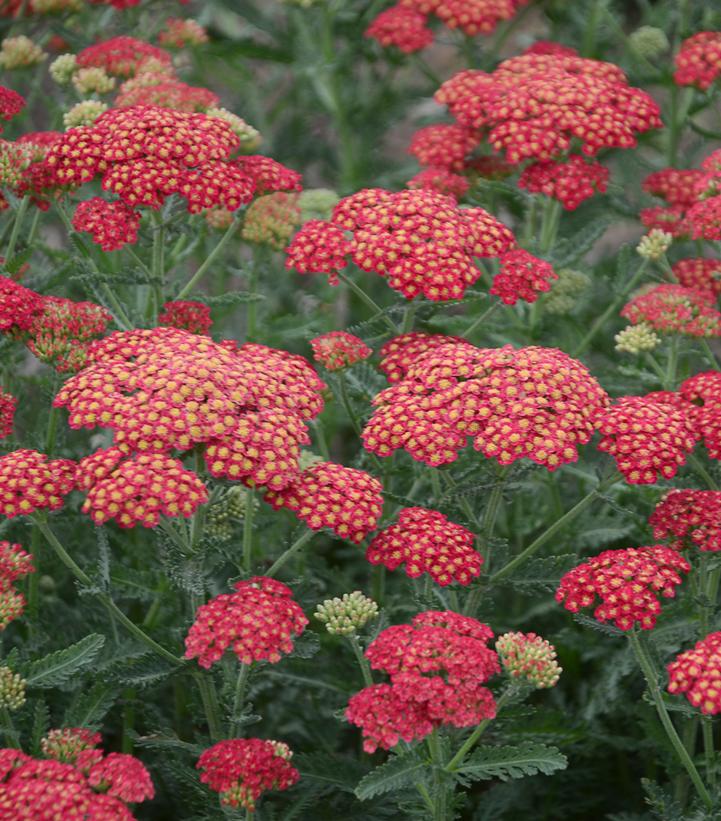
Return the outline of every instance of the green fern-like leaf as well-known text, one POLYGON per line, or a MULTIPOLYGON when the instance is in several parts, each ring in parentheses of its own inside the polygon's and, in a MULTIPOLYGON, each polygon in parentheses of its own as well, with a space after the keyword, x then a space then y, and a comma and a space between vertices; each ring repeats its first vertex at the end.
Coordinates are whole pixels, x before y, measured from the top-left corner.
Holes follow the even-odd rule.
POLYGON ((557 748, 538 743, 530 742, 517 746, 482 747, 476 750, 466 764, 459 768, 455 774, 464 782, 497 778, 504 780, 516 779, 539 774, 550 775, 567 767, 567 758, 557 748))
POLYGON ((93 687, 86 691, 82 691, 74 700, 66 712, 63 722, 65 726, 72 726, 94 728, 98 728, 107 714, 113 707, 118 695, 118 689, 99 681, 93 687))
POLYGON ((367 800, 376 796, 406 788, 421 780, 426 764, 416 753, 400 756, 393 756, 387 762, 373 770, 361 780, 355 790, 356 797, 362 800, 367 800))
POLYGON ((56 651, 30 664, 25 675, 28 685, 33 687, 50 688, 63 685, 70 679, 90 667, 105 643, 105 636, 98 634, 90 634, 78 642, 62 650, 56 651))

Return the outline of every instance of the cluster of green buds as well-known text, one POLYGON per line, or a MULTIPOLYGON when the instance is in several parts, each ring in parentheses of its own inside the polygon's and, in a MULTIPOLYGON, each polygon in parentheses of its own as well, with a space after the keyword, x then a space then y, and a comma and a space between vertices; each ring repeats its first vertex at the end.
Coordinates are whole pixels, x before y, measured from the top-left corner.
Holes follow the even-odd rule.
POLYGON ((634 51, 640 56, 648 60, 652 60, 667 52, 670 47, 670 43, 666 34, 662 29, 651 26, 642 26, 630 34, 628 39, 630 47, 634 51))
POLYGON ((615 351, 629 353, 635 355, 645 352, 649 352, 653 350, 660 344, 661 340, 650 325, 644 322, 634 325, 630 325, 615 335, 615 351))
POLYGON ((9 70, 34 66, 42 62, 47 56, 45 52, 27 36, 21 35, 6 38, 0 42, 0 68, 9 70))
POLYGON ((335 207, 340 200, 340 198, 334 190, 320 188, 318 189, 308 189, 301 192, 298 199, 298 204, 300 208, 300 212, 301 222, 304 223, 310 220, 329 220, 335 207))
POLYGON ((251 153, 259 147, 262 141, 262 137, 259 131, 247 123, 242 118, 222 107, 209 108, 205 113, 209 116, 221 119, 225 121, 240 140, 240 151, 247 153, 251 153))
POLYGON ((514 679, 523 679, 537 689, 554 687, 558 682, 562 669, 557 663, 555 649, 548 641, 533 633, 510 632, 498 637, 495 647, 505 671, 514 679))
MULTIPOLYGON (((220 541, 227 541, 232 537, 235 527, 244 520, 248 494, 252 491, 240 486, 233 486, 222 492, 218 499, 212 502, 208 509, 206 523, 206 527, 208 535, 220 541)), ((258 500, 254 498, 253 505, 255 511, 259 506, 258 500)))
POLYGON ((659 229, 652 229, 648 234, 642 237, 636 249, 637 253, 645 259, 653 261, 660 259, 666 252, 673 242, 673 236, 659 229))
POLYGON ((325 624, 328 632, 335 635, 349 635, 365 626, 368 622, 377 617, 379 610, 377 603, 359 591, 355 591, 336 598, 326 600, 316 607, 315 617, 325 624))
POLYGON ((89 99, 79 102, 63 115, 63 120, 66 128, 71 128, 92 125, 98 117, 108 109, 108 105, 102 101, 89 99))
POLYGON ((80 95, 91 94, 106 94, 113 90, 116 82, 114 77, 109 76, 102 67, 87 67, 81 68, 74 73, 72 77, 72 81, 73 85, 80 95))
POLYGON ((63 728, 50 730, 48 734, 41 740, 41 749, 44 755, 64 763, 74 764, 79 754, 84 751, 97 747, 101 740, 100 734, 84 728, 63 728))
POLYGON ((301 472, 306 470, 316 464, 325 461, 323 457, 307 449, 303 449, 300 453, 299 462, 299 468, 301 472))
POLYGON ((22 678, 19 674, 15 673, 8 667, 0 667, 0 707, 12 710, 18 710, 25 704, 26 698, 25 692, 26 686, 26 680, 22 678))
POLYGON ((59 56, 49 65, 49 72, 53 80, 60 85, 66 85, 70 83, 77 69, 77 60, 74 54, 67 53, 59 56))
POLYGON ((558 315, 568 313, 576 304, 580 296, 590 287, 591 281, 590 277, 583 272, 567 268, 562 268, 557 271, 558 278, 553 287, 544 297, 544 308, 548 313, 558 315))

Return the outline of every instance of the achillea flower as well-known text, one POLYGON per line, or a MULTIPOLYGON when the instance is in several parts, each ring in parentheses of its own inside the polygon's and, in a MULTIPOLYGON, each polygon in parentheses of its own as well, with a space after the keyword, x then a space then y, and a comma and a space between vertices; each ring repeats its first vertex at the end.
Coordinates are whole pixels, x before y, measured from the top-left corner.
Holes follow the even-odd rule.
POLYGON ((299 195, 295 192, 288 193, 280 191, 257 198, 249 207, 245 213, 242 231, 242 236, 246 241, 268 246, 279 251, 286 247, 294 232, 301 222, 301 212, 299 202, 299 195))
POLYGON ((559 201, 565 210, 575 210, 583 202, 597 193, 605 193, 610 171, 598 162, 589 162, 579 155, 573 155, 566 160, 558 162, 545 160, 533 163, 525 168, 519 178, 518 185, 532 193, 540 193, 559 201))
POLYGON ((644 236, 640 239, 635 251, 643 258, 655 261, 662 258, 670 247, 674 239, 673 235, 656 228, 653 228, 644 236))
POLYGON ((309 441, 305 423, 319 414, 323 407, 322 392, 325 386, 304 358, 258 345, 220 346, 208 338, 171 327, 115 333, 90 345, 87 367, 65 383, 55 399, 55 406, 69 408, 69 425, 74 428, 110 427, 115 433, 115 443, 125 450, 148 451, 187 450, 200 443, 208 443, 205 456, 211 474, 276 488, 284 486, 296 475, 300 445, 309 441))
POLYGON ((703 439, 704 444, 711 459, 721 459, 721 374, 716 371, 709 371, 696 374, 682 382, 679 389, 679 393, 675 395, 678 404, 693 422, 698 437, 703 439))
POLYGON ((14 544, 7 541, 0 541, 0 631, 4 630, 10 622, 21 616, 25 607, 25 597, 12 585, 16 580, 36 570, 32 563, 33 557, 21 548, 20 544, 14 544))
POLYGON ((432 166, 438 168, 444 168, 450 171, 459 171, 464 168, 466 156, 478 145, 479 140, 475 132, 455 124, 435 124, 422 128, 415 132, 407 150, 409 154, 415 156, 421 166, 432 166))
POLYGON ((686 169, 666 168, 649 174, 644 180, 642 186, 643 190, 665 200, 669 205, 676 206, 690 207, 697 199, 697 192, 696 188, 699 182, 704 176, 702 171, 697 169, 686 169))
POLYGON ((689 208, 685 220, 691 239, 721 240, 721 195, 716 195, 699 201, 689 208))
POLYGON ((673 489, 664 494, 648 521, 653 527, 654 539, 665 540, 673 537, 672 547, 679 549, 689 546, 693 546, 704 552, 721 552, 721 492, 690 489, 673 489))
POLYGON ((689 231, 689 227, 686 220, 686 207, 677 205, 667 207, 661 206, 642 209, 639 214, 639 219, 645 227, 651 230, 655 229, 670 234, 675 238, 679 238, 688 235, 689 231))
POLYGON ((510 345, 497 349, 481 349, 462 341, 439 346, 416 358, 410 365, 404 378, 372 400, 376 408, 363 433, 364 447, 380 456, 387 456, 402 447, 415 459, 432 466, 453 462, 472 436, 474 449, 504 465, 526 457, 550 470, 577 459, 577 446, 588 442, 594 433, 599 416, 608 403, 607 395, 583 365, 557 349, 532 347, 515 350, 510 345))
POLYGON ((128 80, 121 86, 114 103, 114 107, 131 107, 139 105, 151 105, 186 112, 204 112, 218 105, 219 97, 206 88, 191 86, 173 77, 161 73, 156 75, 151 75, 153 82, 148 81, 149 75, 142 74, 128 80))
POLYGON ((127 244, 136 244, 141 217, 140 213, 121 201, 108 202, 99 197, 94 197, 89 200, 79 203, 74 214, 72 224, 76 231, 91 233, 93 241, 105 251, 113 251, 121 249, 127 244))
POLYGON ((680 653, 667 667, 669 678, 668 691, 673 694, 683 693, 691 704, 706 715, 714 715, 721 712, 721 632, 713 632, 695 644, 693 649, 680 653))
POLYGON ((11 435, 13 428, 14 416, 17 405, 17 399, 10 394, 3 392, 0 388, 0 439, 4 439, 11 435))
POLYGON ((104 69, 109 75, 117 77, 128 77, 136 75, 146 62, 152 59, 157 64, 171 66, 171 55, 167 52, 150 44, 128 36, 118 36, 96 44, 89 46, 77 54, 77 64, 80 68, 89 67, 99 67, 104 69))
POLYGON ((520 299, 530 303, 535 302, 540 294, 547 292, 551 289, 551 283, 558 278, 551 265, 522 249, 515 249, 504 253, 500 258, 500 271, 494 278, 490 293, 499 296, 505 304, 513 305, 520 299))
POLYGON ((324 623, 328 632, 334 635, 350 635, 363 627, 378 616, 379 609, 377 603, 364 595, 358 590, 338 598, 329 599, 316 606, 315 618, 324 623))
POLYGON ((201 771, 200 780, 212 790, 220 794, 221 804, 235 807, 239 806, 252 813, 263 793, 272 790, 285 790, 294 785, 300 778, 299 771, 290 764, 292 753, 286 743, 256 738, 222 740, 202 753, 195 767, 201 771))
POLYGON ((61 818, 65 821, 84 821, 88 819, 115 819, 127 821, 134 818, 124 801, 141 802, 154 796, 154 789, 148 772, 142 763, 130 755, 114 753, 104 757, 102 750, 86 750, 88 760, 69 763, 53 759, 34 759, 18 750, 5 749, 0 751, 2 780, 0 784, 0 818, 32 821, 41 818, 61 818))
POLYGON ((721 292, 721 260, 701 258, 687 258, 677 261, 672 267, 673 272, 681 285, 688 288, 711 292, 717 297, 721 292))
POLYGON ((207 489, 195 472, 187 470, 179 460, 161 453, 142 453, 124 460, 126 454, 118 447, 98 451, 78 462, 78 487, 88 493, 81 512, 89 514, 97 526, 114 519, 121 528, 130 528, 140 525, 151 528, 158 526, 161 514, 168 517, 191 517, 199 505, 208 501, 207 489))
POLYGON ((613 456, 619 470, 630 484, 653 484, 661 477, 668 479, 673 477, 697 443, 698 437, 693 419, 684 411, 675 406, 651 397, 627 396, 619 399, 599 416, 598 425, 602 438, 598 445, 598 449, 613 456))
POLYGON ((29 329, 35 316, 43 310, 43 296, 21 285, 8 277, 0 276, 0 333, 19 330, 23 331, 29 329))
POLYGON ((88 782, 90 786, 124 802, 137 803, 153 798, 155 792, 150 775, 141 761, 129 754, 117 753, 110 753, 92 766, 87 774, 88 782))
POLYGON ((680 49, 675 58, 676 69, 673 80, 679 85, 693 85, 703 90, 707 90, 721 73, 721 32, 702 31, 697 33, 683 41, 680 49))
POLYGON ((337 273, 347 266, 347 257, 351 252, 352 246, 341 229, 331 223, 319 220, 311 220, 305 223, 286 250, 287 257, 285 263, 286 268, 295 270, 299 273, 327 273, 330 285, 337 285, 339 281, 337 273))
POLYGON ((314 360, 330 371, 341 370, 366 359, 372 355, 372 350, 359 338, 349 333, 342 331, 333 331, 314 338, 310 341, 314 360))
POLYGON ((661 126, 659 107, 647 93, 628 85, 624 72, 614 65, 569 54, 549 54, 527 53, 502 62, 492 73, 470 70, 461 72, 442 85, 436 96, 437 102, 447 105, 458 123, 466 128, 484 130, 490 144, 514 165, 526 160, 553 160, 570 150, 573 139, 580 141, 582 154, 592 157, 604 148, 629 148, 636 145, 636 134, 661 126))
POLYGON ((393 626, 382 631, 365 652, 372 668, 390 674, 390 684, 375 685, 366 688, 351 698, 346 713, 348 720, 363 729, 365 751, 373 752, 379 747, 390 749, 402 738, 407 741, 425 737, 436 727, 444 725, 459 727, 474 726, 484 719, 495 717, 495 702, 490 691, 483 685, 490 677, 499 672, 498 656, 486 644, 494 636, 490 628, 473 619, 448 611, 427 611, 416 616, 409 625, 393 626))
POLYGON ((689 336, 708 337, 721 335, 721 314, 715 307, 715 297, 708 292, 685 287, 677 284, 666 283, 652 286, 630 300, 623 308, 620 315, 629 320, 632 324, 645 323, 658 332, 681 334, 689 336))
POLYGON ((40 46, 24 35, 8 37, 0 41, 0 68, 10 70, 34 66, 42 62, 47 56, 40 46))
POLYGON ((220 660, 227 649, 231 649, 242 664, 249 664, 263 660, 273 663, 280 661, 282 654, 290 653, 293 648, 293 637, 302 634, 309 621, 293 598, 291 589, 277 580, 260 576, 234 584, 235 593, 219 595, 198 609, 185 641, 186 650, 185 659, 197 658, 200 666, 207 669, 220 660))
POLYGON ((162 312, 158 315, 158 325, 177 328, 196 334, 207 335, 212 325, 211 311, 209 306, 197 301, 172 301, 164 303, 162 312))
POLYGON ((167 47, 181 49, 187 46, 197 46, 208 42, 208 34, 204 27, 194 20, 187 18, 168 18, 164 29, 159 32, 158 37, 159 45, 167 47))
POLYGON ((116 81, 114 77, 109 76, 102 67, 90 67, 80 68, 73 74, 72 81, 74 87, 80 95, 99 94, 104 94, 108 93, 114 89, 116 81))
POLYGON ((63 507, 65 497, 75 488, 77 467, 76 463, 67 459, 49 460, 45 455, 33 450, 20 449, 0 457, 0 515, 10 518, 20 515, 28 515, 38 509, 58 510, 63 507))
POLYGON ((412 8, 396 5, 380 13, 371 23, 364 36, 374 39, 384 47, 395 46, 404 53, 409 54, 420 50, 430 45, 434 39, 433 32, 427 26, 427 16, 412 8))
POLYGON ((207 115, 221 119, 225 121, 236 135, 240 141, 240 150, 244 153, 248 153, 257 149, 260 145, 262 141, 262 137, 259 131, 247 123, 241 118, 233 113, 222 107, 211 107, 206 112, 207 115))
POLYGON ((60 297, 44 297, 42 305, 42 311, 34 315, 30 325, 25 332, 16 332, 17 337, 25 343, 30 351, 40 360, 52 365, 59 373, 76 372, 86 365, 88 342, 102 335, 112 320, 111 314, 102 306, 89 302, 76 302, 60 297))
POLYGON ((555 686, 559 679, 562 668, 557 664, 555 648, 546 640, 534 633, 510 632, 499 637, 495 645, 502 667, 513 679, 522 679, 538 689, 549 688, 555 686))
POLYGON ((414 361, 427 352, 435 348, 451 343, 466 343, 464 338, 439 334, 431 334, 420 331, 412 331, 392 338, 380 348, 379 353, 381 360, 379 367, 390 383, 395 383, 404 378, 414 361))
POLYGON ((76 55, 69 53, 59 55, 50 65, 49 72, 53 80, 60 85, 66 85, 70 83, 74 74, 77 69, 77 60, 76 55))
POLYGON ((388 527, 376 535, 371 542, 366 553, 367 560, 373 564, 382 564, 392 571, 404 564, 407 576, 415 579, 427 572, 439 586, 445 586, 455 581, 463 585, 469 584, 473 578, 480 575, 483 558, 474 547, 475 537, 471 531, 450 521, 440 512, 418 507, 401 509, 397 523, 388 527))
POLYGON ((411 189, 429 189, 443 195, 460 198, 470 189, 470 183, 465 177, 441 167, 431 166, 423 170, 407 181, 407 187, 411 189))
POLYGON ((411 299, 422 293, 426 298, 437 301, 461 298, 467 288, 479 278, 481 271, 474 263, 474 258, 497 257, 516 245, 511 230, 481 208, 459 209, 454 199, 430 190, 408 190, 394 193, 380 189, 365 189, 339 201, 329 223, 309 222, 298 233, 289 247, 286 267, 295 267, 301 272, 327 272, 329 257, 333 264, 330 270, 339 270, 346 264, 339 257, 346 253, 362 270, 373 271, 386 278, 390 287, 411 299), (343 231, 353 234, 347 241, 343 231))
POLYGON ((282 490, 269 490, 263 498, 276 509, 284 508, 292 511, 313 530, 328 528, 341 538, 358 544, 377 527, 383 508, 382 486, 379 480, 364 471, 328 462, 317 462, 298 475, 282 490))
POLYGON ((69 728, 53 729, 41 740, 41 749, 44 756, 54 759, 63 763, 75 764, 81 752, 96 749, 100 744, 102 740, 101 734, 84 728, 69 728))
POLYGON ((651 326, 644 321, 636 325, 630 325, 615 335, 615 349, 619 352, 626 352, 635 355, 653 350, 661 343, 661 338, 656 334, 651 326))
MULTIPOLYGON (((26 105, 25 99, 18 93, 10 89, 0 85, 0 120, 4 120, 8 121, 15 117, 26 105)), ((2 133, 2 127, 0 124, 0 133, 2 133)))
POLYGON ((675 589, 682 581, 681 573, 690 572, 690 564, 674 549, 658 545, 604 551, 565 574, 555 595, 556 600, 572 613, 595 604, 597 597, 601 602, 594 610, 593 617, 600 622, 612 621, 620 630, 630 630, 637 622, 642 629, 652 629, 661 610, 659 594, 667 598, 675 597, 675 589))
POLYGON ((27 682, 21 675, 12 671, 9 667, 0 666, 0 707, 13 711, 20 709, 26 703, 26 688, 27 682))

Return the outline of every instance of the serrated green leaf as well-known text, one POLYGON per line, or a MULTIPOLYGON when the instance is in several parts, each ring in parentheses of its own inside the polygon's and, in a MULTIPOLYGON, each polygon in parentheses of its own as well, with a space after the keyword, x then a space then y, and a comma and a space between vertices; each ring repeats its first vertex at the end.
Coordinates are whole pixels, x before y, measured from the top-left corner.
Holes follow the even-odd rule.
POLYGON ((62 650, 56 651, 30 664, 25 675, 26 680, 29 686, 45 688, 50 688, 62 685, 74 676, 82 672, 92 664, 105 643, 105 636, 98 634, 90 634, 78 642, 62 650))
POLYGON ((427 765, 418 755, 414 754, 399 756, 393 756, 387 762, 373 770, 360 781, 355 790, 356 797, 362 801, 407 787, 421 780, 422 774, 427 765))
POLYGON ((80 692, 66 712, 63 725, 94 728, 99 726, 107 714, 113 707, 118 695, 118 688, 98 681, 90 690, 80 692))
POLYGON ((592 220, 570 237, 560 241, 556 245, 550 260, 555 267, 565 267, 580 259, 587 253, 606 231, 613 222, 611 217, 607 216, 592 220))
POLYGON ((482 747, 476 750, 466 764, 456 770, 456 774, 463 781, 485 780, 495 778, 509 780, 540 774, 550 775, 556 771, 566 769, 568 760, 557 748, 534 742, 529 742, 518 746, 482 747))
POLYGON ((126 686, 141 688, 156 684, 165 679, 178 670, 177 666, 173 665, 153 654, 149 653, 133 659, 124 659, 108 668, 106 675, 109 680, 126 686))
POLYGON ((330 759, 326 754, 306 754, 295 756, 293 762, 301 774, 301 778, 306 778, 321 782, 327 785, 331 785, 345 792, 354 793, 356 785, 367 773, 367 768, 357 760, 335 757, 330 759))

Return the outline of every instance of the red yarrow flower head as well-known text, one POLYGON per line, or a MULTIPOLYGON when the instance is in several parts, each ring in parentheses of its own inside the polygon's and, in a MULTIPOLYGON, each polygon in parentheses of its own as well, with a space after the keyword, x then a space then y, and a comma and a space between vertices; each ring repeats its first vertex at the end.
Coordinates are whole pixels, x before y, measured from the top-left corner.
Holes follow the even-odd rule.
POLYGON ((482 349, 463 342, 454 342, 429 350, 411 363, 404 378, 379 394, 373 400, 376 410, 363 431, 365 448, 380 456, 387 456, 399 448, 405 449, 412 458, 434 467, 454 461, 471 436, 474 449, 507 466, 520 458, 528 458, 552 471, 578 458, 577 446, 588 442, 595 431, 599 415, 608 403, 608 396, 583 365, 557 349, 533 347, 516 350, 509 345, 498 349, 482 349))
POLYGON ((158 526, 161 517, 191 517, 199 506, 209 500, 207 489, 196 473, 186 469, 180 461, 162 453, 141 453, 126 459, 123 450, 116 448, 102 449, 78 462, 78 487, 88 493, 81 512, 89 514, 97 526, 114 519, 121 528, 131 528, 137 525, 153 528, 158 526))
POLYGON ((242 664, 251 664, 258 661, 279 662, 283 653, 290 653, 293 648, 292 637, 302 634, 308 622, 301 608, 292 598, 292 592, 289 587, 273 579, 261 576, 238 582, 234 585, 235 593, 219 595, 206 604, 199 607, 185 641, 186 650, 185 659, 197 658, 200 666, 207 669, 220 660, 227 649, 231 649, 242 664))
POLYGON ((500 670, 497 654, 486 645, 494 634, 488 627, 471 618, 449 611, 427 611, 416 616, 409 625, 399 625, 384 629, 365 651, 372 668, 386 672, 390 677, 390 685, 374 685, 353 696, 346 711, 346 718, 363 729, 365 751, 372 752, 379 747, 387 749, 396 744, 401 737, 407 740, 425 737, 436 727, 444 725, 459 727, 474 726, 484 719, 495 717, 495 701, 484 683, 500 670))
POLYGON ((500 271, 494 278, 490 293, 499 296, 505 304, 513 305, 520 299, 530 303, 535 302, 540 294, 550 290, 552 282, 558 278, 551 265, 522 249, 514 249, 503 254, 500 258, 500 271))
POLYGON ((721 491, 686 489, 672 489, 666 493, 657 505, 649 520, 653 528, 654 538, 660 540, 673 539, 672 546, 677 550, 691 545, 704 552, 721 552, 721 491))
POLYGON ((667 688, 671 694, 683 693, 691 704, 706 715, 714 715, 721 712, 721 632, 713 632, 695 644, 693 649, 680 653, 667 667, 669 682, 667 688))
POLYGON ((589 162, 579 155, 573 155, 563 162, 542 161, 531 164, 524 169, 519 178, 518 185, 532 193, 540 193, 560 202, 565 210, 574 210, 597 192, 602 193, 606 192, 609 175, 609 169, 597 162, 589 162))
POLYGON ((99 197, 94 197, 89 200, 79 203, 73 216, 72 224, 76 231, 90 233, 94 243, 99 244, 104 251, 113 251, 121 249, 127 244, 136 244, 141 217, 140 213, 121 201, 109 202, 99 197))
POLYGON ((0 457, 0 515, 10 518, 20 515, 28 515, 39 509, 57 510, 63 507, 65 497, 75 488, 76 483, 77 463, 67 459, 50 460, 45 455, 33 450, 20 449, 0 457))
POLYGON ((605 551, 581 564, 563 576, 554 598, 573 614, 595 604, 597 597, 600 601, 592 616, 600 622, 612 622, 621 630, 631 630, 636 623, 643 629, 652 629, 661 611, 660 595, 667 598, 675 597, 675 589, 682 581, 681 573, 688 573, 691 565, 673 548, 657 545, 605 551))
POLYGON ((401 509, 397 523, 388 527, 376 535, 371 542, 366 553, 367 560, 373 564, 381 564, 392 571, 405 564, 405 573, 412 578, 417 578, 426 573, 440 586, 446 586, 455 581, 463 585, 469 584, 473 578, 480 575, 483 558, 474 547, 475 537, 471 531, 450 521, 440 512, 419 507, 401 509))
POLYGON ((114 102, 114 107, 121 108, 142 105, 151 105, 186 112, 204 112, 218 105, 220 101, 218 96, 206 88, 191 86, 164 72, 152 73, 145 72, 125 81, 121 86, 114 102))
POLYGON ((375 272, 386 279, 390 287, 411 300, 422 293, 427 299, 438 301, 461 298, 467 288, 479 278, 481 272, 474 262, 475 258, 496 257, 515 246, 515 238, 509 229, 481 208, 460 209, 454 199, 430 190, 408 190, 395 193, 381 189, 365 189, 341 200, 335 208, 327 229, 317 222, 306 224, 289 246, 286 267, 294 267, 297 263, 300 271, 327 270, 328 250, 317 253, 317 247, 330 241, 335 271, 340 270, 340 252, 347 253, 362 270, 375 272))
POLYGON ((443 195, 450 196, 460 199, 470 188, 469 180, 465 177, 441 167, 431 166, 414 175, 407 183, 407 187, 411 189, 430 189, 443 195))
POLYGON ((380 13, 372 22, 365 32, 366 37, 374 39, 381 45, 385 47, 394 46, 404 53, 409 54, 420 50, 430 45, 434 39, 432 30, 427 27, 427 16, 419 11, 402 5, 395 5, 380 13))
POLYGON ((92 766, 87 774, 88 784, 92 787, 124 802, 137 803, 153 798, 155 793, 150 774, 140 760, 129 754, 117 753, 110 753, 97 763, 92 766))
POLYGON ((696 169, 686 169, 666 168, 649 174, 644 180, 642 186, 643 190, 665 200, 671 206, 681 206, 687 208, 694 204, 698 198, 697 187, 704 176, 703 171, 696 169))
POLYGON ((455 124, 434 124, 423 128, 415 132, 407 149, 409 154, 415 156, 421 166, 432 166, 438 168, 444 168, 450 171, 458 171, 463 170, 466 158, 479 143, 477 134, 473 131, 455 124))
POLYGON ((39 294, 23 286, 6 276, 0 276, 0 332, 5 333, 12 330, 28 330, 32 323, 34 316, 42 311, 44 298, 39 294))
POLYGON ((366 359, 372 355, 372 350, 359 338, 349 333, 342 331, 333 331, 311 339, 310 343, 313 351, 314 360, 330 371, 341 370, 366 359))
POLYGON ((75 764, 80 753, 97 748, 102 741, 101 734, 84 728, 64 728, 51 730, 41 741, 41 750, 46 757, 55 759, 64 763, 75 764))
POLYGON ((205 28, 192 19, 176 18, 167 18, 165 28, 159 32, 158 41, 161 46, 176 48, 181 49, 187 46, 197 46, 208 42, 208 36, 205 28))
MULTIPOLYGON (((0 85, 0 120, 4 120, 8 121, 12 119, 23 109, 26 104, 25 99, 19 94, 13 90, 0 85)), ((4 130, 0 124, 0 134, 4 130)))
POLYGON ((702 258, 686 258, 677 261, 672 267, 673 272, 681 285, 687 288, 713 293, 717 298, 721 291, 721 260, 702 258))
POLYGON ((706 337, 721 335, 721 315, 715 306, 715 296, 708 291, 685 287, 677 284, 667 283, 653 286, 634 297, 625 305, 620 314, 634 324, 645 322, 658 332, 681 334, 689 336, 706 337))
POLYGON ((721 240, 721 195, 716 195, 699 201, 690 207, 686 214, 684 223, 688 233, 692 239, 721 240))
POLYGON ((603 437, 598 445, 598 449, 613 456, 619 470, 630 484, 654 484, 660 477, 668 479, 673 477, 697 443, 698 437, 693 419, 682 409, 673 404, 658 400, 654 397, 629 396, 620 398, 600 415, 597 425, 603 437))
POLYGON ((20 545, 0 540, 0 631, 4 630, 10 622, 20 617, 24 611, 25 605, 25 597, 12 585, 16 580, 34 571, 31 555, 22 549, 20 545))
POLYGON ((300 774, 290 763, 292 753, 286 743, 256 738, 245 738, 220 741, 202 753, 195 767, 201 771, 200 780, 212 790, 220 794, 221 804, 233 807, 241 807, 252 813, 263 793, 272 790, 286 790, 299 780, 300 774))
POLYGON ((676 70, 674 74, 674 81, 679 85, 693 85, 703 90, 707 90, 721 74, 721 32, 703 31, 695 34, 683 41, 675 59, 676 70))
POLYGON ((411 332, 397 336, 384 343, 379 352, 381 358, 380 369, 386 376, 388 382, 393 383, 397 382, 404 378, 411 364, 418 358, 430 350, 449 343, 465 343, 464 338, 439 334, 431 334, 420 331, 411 331, 411 332))
POLYGON ((158 317, 158 325, 167 326, 184 330, 196 334, 207 335, 212 325, 211 311, 208 305, 194 301, 180 301, 165 302, 162 310, 158 317))
POLYGON ((150 59, 157 65, 171 67, 172 59, 170 54, 164 50, 141 40, 127 36, 118 36, 87 47, 77 54, 77 64, 79 68, 94 67, 103 68, 110 76, 125 77, 135 76, 150 59))
POLYGON ((292 511, 313 530, 328 528, 341 538, 358 544, 377 527, 383 508, 382 486, 379 480, 364 471, 328 462, 316 462, 299 474, 291 483, 281 490, 269 490, 263 498, 276 509, 284 508, 292 511))
POLYGON ((297 233, 286 250, 285 267, 302 274, 311 273, 323 273, 328 274, 330 285, 337 285, 339 281, 337 274, 347 266, 347 257, 353 250, 342 229, 330 223, 319 220, 308 220, 297 233))
POLYGON ((696 374, 681 383, 677 397, 677 401, 693 422, 698 437, 702 439, 711 459, 721 459, 721 374, 717 371, 707 371, 696 374))
POLYGON ((0 439, 6 438, 11 435, 13 428, 14 416, 17 405, 17 399, 10 394, 6 393, 0 389, 0 439))

